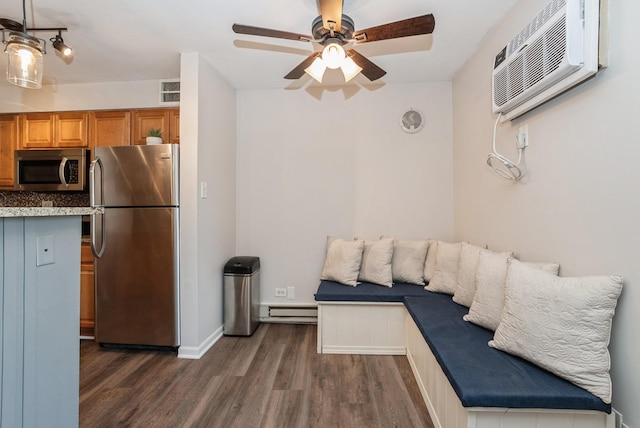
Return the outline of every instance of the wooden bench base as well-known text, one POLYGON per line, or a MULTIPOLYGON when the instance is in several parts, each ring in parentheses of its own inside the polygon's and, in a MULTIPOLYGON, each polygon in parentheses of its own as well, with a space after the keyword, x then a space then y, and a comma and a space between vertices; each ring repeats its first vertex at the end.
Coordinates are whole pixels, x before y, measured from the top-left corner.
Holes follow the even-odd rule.
POLYGON ((343 354, 406 355, 431 417, 435 426, 441 428, 494 428, 500 426, 512 428, 615 428, 615 415, 596 411, 574 410, 492 408, 464 408, 415 323, 402 303, 355 302, 326 302, 318 302, 318 330, 317 353, 343 354))
POLYGON ((336 354, 406 355, 405 329, 405 319, 407 312, 403 303, 339 302, 318 302, 318 320, 317 353, 336 354))

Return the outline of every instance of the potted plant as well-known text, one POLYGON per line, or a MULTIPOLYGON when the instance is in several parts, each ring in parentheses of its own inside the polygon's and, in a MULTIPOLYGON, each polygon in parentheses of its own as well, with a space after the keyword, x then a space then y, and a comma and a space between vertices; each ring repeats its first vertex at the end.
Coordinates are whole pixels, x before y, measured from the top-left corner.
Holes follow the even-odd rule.
POLYGON ((154 129, 152 128, 148 130, 146 140, 146 144, 149 145, 158 144, 162 144, 162 133, 161 129, 154 129))

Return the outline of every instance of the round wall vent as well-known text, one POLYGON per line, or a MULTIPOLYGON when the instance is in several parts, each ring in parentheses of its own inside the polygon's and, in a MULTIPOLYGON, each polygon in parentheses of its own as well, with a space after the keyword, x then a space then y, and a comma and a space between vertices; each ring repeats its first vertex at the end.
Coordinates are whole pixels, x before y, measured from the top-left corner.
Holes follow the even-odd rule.
POLYGON ((400 125, 403 131, 410 133, 415 133, 419 131, 423 128, 424 124, 424 119, 423 114, 419 111, 415 109, 410 109, 401 116, 400 125))

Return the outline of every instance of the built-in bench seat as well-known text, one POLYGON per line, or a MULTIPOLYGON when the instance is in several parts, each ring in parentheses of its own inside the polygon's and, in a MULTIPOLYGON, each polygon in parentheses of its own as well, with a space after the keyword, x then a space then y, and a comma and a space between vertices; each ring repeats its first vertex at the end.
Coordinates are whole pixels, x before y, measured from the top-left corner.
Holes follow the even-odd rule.
POLYGON ((403 283, 396 283, 391 287, 386 287, 370 283, 362 282, 356 287, 345 286, 336 282, 326 280, 321 282, 315 295, 315 300, 319 302, 334 302, 338 301, 347 302, 395 302, 402 303, 405 296, 426 296, 433 293, 426 290, 421 286, 403 283))
POLYGON ((451 296, 438 293, 431 293, 426 297, 406 297, 404 301, 407 309, 412 318, 458 396, 464 407, 546 408, 553 409, 568 409, 597 410, 609 413, 612 409, 600 399, 587 391, 527 361, 490 347, 486 344, 493 338, 493 332, 465 321, 461 318, 469 309, 452 301, 451 296))
POLYGON ((391 288, 364 282, 355 287, 346 286, 332 281, 321 281, 315 296, 318 306, 318 353, 351 354, 406 355, 405 326, 406 310, 403 302, 404 296, 423 296, 429 293, 423 287, 409 284, 397 283, 391 288))
POLYGON ((408 284, 395 284, 391 288, 365 283, 350 287, 329 281, 322 281, 315 296, 318 306, 318 353, 380 354, 407 355, 409 361, 435 426, 444 428, 521 427, 556 428, 560 427, 611 428, 614 422, 610 406, 592 394, 522 359, 489 347, 487 343, 492 337, 493 333, 461 319, 468 309, 452 301, 451 296, 427 291, 419 286, 408 284))

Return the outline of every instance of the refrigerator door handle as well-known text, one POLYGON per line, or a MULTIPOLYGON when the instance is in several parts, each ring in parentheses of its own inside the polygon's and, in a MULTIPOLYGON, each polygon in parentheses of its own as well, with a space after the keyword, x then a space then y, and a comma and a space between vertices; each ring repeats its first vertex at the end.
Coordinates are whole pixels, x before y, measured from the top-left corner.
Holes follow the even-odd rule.
MULTIPOLYGON (((89 169, 90 189, 90 205, 94 208, 99 208, 103 207, 103 166, 101 160, 98 158, 92 162, 89 169), (96 197, 96 168, 99 168, 99 198, 96 197), (99 204, 95 202, 99 199, 99 204)), ((104 253, 106 245, 106 234, 104 214, 102 213, 93 213, 91 220, 91 248, 93 253, 96 258, 101 258, 104 253), (97 229, 98 221, 100 224, 100 233, 101 239, 99 250, 97 244, 97 229)))
POLYGON ((90 203, 91 207, 102 207, 103 205, 103 168, 102 161, 98 158, 91 162, 89 170, 90 188, 90 203), (96 176, 96 167, 99 167, 100 173, 100 196, 99 194, 100 203, 96 205, 96 186, 95 182, 96 176))
POLYGON ((63 157, 60 163, 59 167, 59 171, 58 171, 61 184, 67 187, 69 186, 69 184, 66 179, 65 174, 65 170, 68 159, 67 157, 63 157))
POLYGON ((104 214, 102 213, 93 213, 91 220, 91 246, 92 252, 96 258, 101 258, 104 253, 106 245, 106 232, 104 214), (97 235, 97 226, 98 220, 100 223, 100 234, 101 238, 100 249, 97 248, 97 244, 96 239, 97 235))

